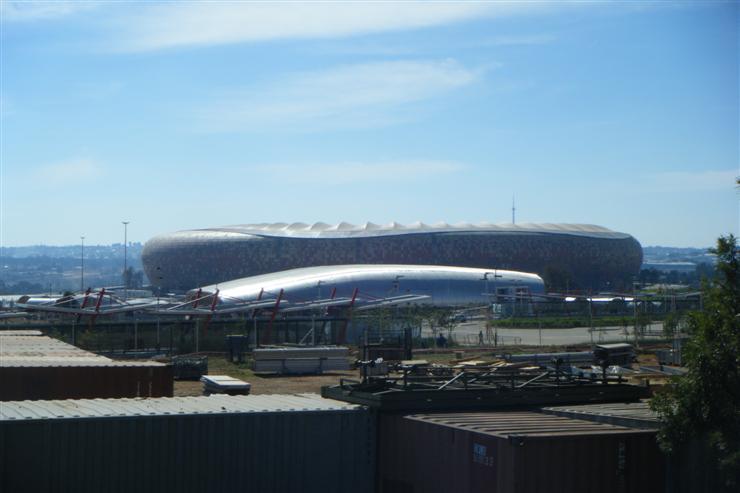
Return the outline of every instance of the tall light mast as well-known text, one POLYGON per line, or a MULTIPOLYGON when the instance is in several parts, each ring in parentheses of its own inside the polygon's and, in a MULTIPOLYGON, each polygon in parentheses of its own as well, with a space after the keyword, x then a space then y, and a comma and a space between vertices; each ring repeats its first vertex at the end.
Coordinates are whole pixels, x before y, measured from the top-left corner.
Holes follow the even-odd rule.
POLYGON ((127 226, 129 223, 129 221, 121 221, 124 226, 124 268, 123 272, 124 290, 124 300, 127 300, 127 293, 129 280, 127 277, 127 226))
POLYGON ((81 236, 81 286, 80 291, 83 292, 84 290, 84 242, 85 236, 81 236))

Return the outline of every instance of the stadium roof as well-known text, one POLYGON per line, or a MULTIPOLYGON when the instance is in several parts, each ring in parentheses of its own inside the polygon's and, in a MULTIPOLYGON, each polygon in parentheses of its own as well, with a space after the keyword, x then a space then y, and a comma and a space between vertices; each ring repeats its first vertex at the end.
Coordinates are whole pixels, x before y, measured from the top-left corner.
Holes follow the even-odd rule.
POLYGON ((436 233, 460 233, 464 232, 487 233, 520 233, 569 235, 613 239, 628 239, 631 235, 613 231, 597 225, 577 224, 527 223, 519 224, 463 223, 451 224, 443 223, 427 224, 418 222, 407 225, 394 222, 384 225, 380 225, 369 222, 359 225, 342 222, 332 225, 321 222, 310 224, 298 223, 267 223, 236 225, 185 231, 178 233, 198 234, 206 234, 210 233, 240 235, 239 234, 275 237, 320 238, 361 237, 407 234, 436 233))
POLYGON ((386 274, 397 278, 400 274, 415 275, 445 278, 464 275, 476 275, 479 279, 487 272, 497 272, 502 277, 510 278, 515 277, 521 281, 542 282, 541 278, 536 274, 502 269, 486 269, 466 267, 429 265, 369 264, 353 264, 349 265, 332 265, 305 267, 241 278, 218 283, 212 286, 205 286, 204 290, 217 287, 223 290, 250 284, 260 287, 270 283, 282 284, 314 281, 319 281, 331 276, 351 275, 386 274))

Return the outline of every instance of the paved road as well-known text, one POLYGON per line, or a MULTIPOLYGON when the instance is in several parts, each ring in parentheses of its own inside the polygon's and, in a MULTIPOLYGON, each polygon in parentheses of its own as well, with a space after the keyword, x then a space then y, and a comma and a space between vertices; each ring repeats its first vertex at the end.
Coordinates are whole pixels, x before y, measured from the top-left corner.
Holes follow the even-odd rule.
MULTIPOLYGON (((510 328, 498 327, 496 331, 499 337, 499 345, 521 344, 526 345, 563 345, 596 342, 628 342, 632 341, 633 328, 628 326, 626 335, 624 328, 620 326, 596 328, 592 336, 589 328, 565 328, 561 329, 553 328, 538 330, 534 328, 510 328)), ((473 321, 457 325, 452 334, 460 344, 478 345, 480 330, 485 335, 485 321, 473 321)), ((662 323, 652 323, 648 328, 649 332, 662 332, 662 323)), ((425 331, 425 335, 431 335, 431 333, 425 331)))

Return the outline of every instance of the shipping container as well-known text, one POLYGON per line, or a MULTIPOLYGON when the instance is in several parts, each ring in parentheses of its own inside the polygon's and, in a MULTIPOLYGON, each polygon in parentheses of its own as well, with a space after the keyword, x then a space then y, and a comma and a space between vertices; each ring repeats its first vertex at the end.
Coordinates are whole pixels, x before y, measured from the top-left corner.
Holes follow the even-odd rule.
POLYGON ((0 405, 0 491, 17 493, 32 492, 194 492, 344 492, 371 493, 374 489, 375 453, 375 426, 367 409, 361 406, 325 399, 315 394, 285 395, 185 397, 179 398, 42 401, 7 402, 0 405))
POLYGON ((42 332, 39 330, 18 330, 6 329, 0 328, 0 337, 5 336, 41 336, 42 332))
MULTIPOLYGON (((725 491, 733 491, 722 484, 723 476, 718 469, 719 459, 714 449, 707 444, 707 436, 693 436, 671 455, 666 457, 666 468, 665 473, 666 493, 716 492, 725 491)), ((554 415, 631 427, 656 430, 661 426, 658 414, 651 410, 647 400, 637 402, 621 403, 589 404, 570 406, 542 407, 542 412, 554 415)), ((734 484, 740 484, 740 471, 735 471, 734 484)))
POLYGON ((643 400, 636 402, 591 404, 545 407, 541 409, 543 413, 572 418, 605 423, 633 428, 658 429, 660 425, 657 414, 649 408, 648 400, 643 400))
POLYGON ((172 368, 163 363, 135 361, 117 361, 88 352, 53 338, 42 336, 15 336, 5 335, 0 338, 0 401, 131 397, 158 397, 173 396, 172 368))
POLYGON ((378 486, 381 493, 455 492, 460 493, 572 493, 585 492, 614 493, 663 492, 664 462, 657 446, 654 431, 640 430, 549 415, 536 412, 477 412, 467 413, 401 415, 388 414, 380 416, 379 469, 378 486))
POLYGON ((720 456, 716 448, 710 445, 709 436, 704 432, 690 438, 680 446, 667 458, 668 464, 666 482, 667 486, 666 493, 685 493, 708 492, 714 493, 737 492, 740 484, 740 468, 725 468, 724 472, 720 468, 720 456))

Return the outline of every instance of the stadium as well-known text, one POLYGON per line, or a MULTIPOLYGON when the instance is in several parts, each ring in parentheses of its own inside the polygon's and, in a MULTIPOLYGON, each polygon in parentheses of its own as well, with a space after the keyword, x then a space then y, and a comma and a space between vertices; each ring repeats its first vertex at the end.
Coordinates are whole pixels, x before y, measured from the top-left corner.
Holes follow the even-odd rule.
POLYGON ((340 266, 323 266, 294 269, 229 281, 192 290, 188 294, 190 299, 208 300, 208 296, 218 295, 218 304, 225 308, 243 303, 253 303, 264 301, 282 290, 280 307, 288 307, 282 311, 300 311, 321 307, 354 305, 361 310, 380 306, 407 305, 427 305, 439 307, 455 307, 473 305, 484 305, 494 299, 504 302, 543 293, 543 282, 541 278, 533 274, 500 270, 490 270, 461 267, 375 264, 371 265, 353 264, 340 266))
POLYGON ((304 267, 357 264, 403 264, 452 266, 509 270, 536 273, 544 279, 549 289, 604 289, 619 290, 629 287, 642 262, 642 249, 638 241, 628 234, 593 225, 565 224, 441 224, 427 225, 422 223, 377 225, 372 223, 356 225, 343 222, 336 225, 295 223, 251 224, 181 231, 157 236, 147 242, 142 253, 142 260, 146 274, 154 286, 169 291, 184 291, 197 287, 246 277, 304 267))

